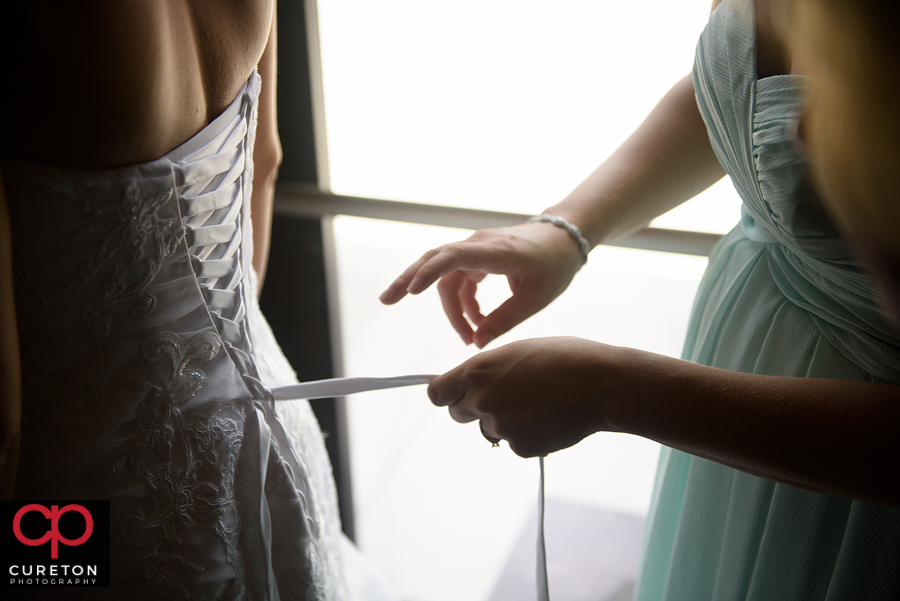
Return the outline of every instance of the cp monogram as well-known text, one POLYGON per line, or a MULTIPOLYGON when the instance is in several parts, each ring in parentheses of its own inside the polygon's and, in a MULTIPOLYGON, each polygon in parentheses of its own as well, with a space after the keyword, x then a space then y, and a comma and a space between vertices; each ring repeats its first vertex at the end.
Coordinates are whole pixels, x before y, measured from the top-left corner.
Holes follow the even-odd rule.
POLYGON ((13 530, 17 539, 24 544, 30 546, 39 546, 44 544, 49 540, 51 544, 51 559, 58 559, 58 543, 61 542, 68 546, 80 546, 88 540, 93 530, 93 520, 91 514, 85 507, 75 504, 66 505, 61 509, 56 505, 52 505, 50 509, 43 505, 35 504, 22 506, 15 515, 13 522, 13 530), (46 518, 51 520, 50 529, 41 537, 37 539, 30 539, 24 536, 21 531, 21 518, 30 511, 36 511, 40 513, 46 518), (70 510, 81 514, 84 518, 86 523, 85 532, 81 536, 74 540, 67 539, 59 533, 58 525, 59 517, 70 510))

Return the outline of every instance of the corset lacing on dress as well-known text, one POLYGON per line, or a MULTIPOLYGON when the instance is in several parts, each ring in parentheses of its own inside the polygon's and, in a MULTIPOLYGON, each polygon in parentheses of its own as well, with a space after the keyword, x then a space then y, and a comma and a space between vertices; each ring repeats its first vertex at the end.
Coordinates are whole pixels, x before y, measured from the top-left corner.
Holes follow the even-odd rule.
POLYGON ((260 80, 254 73, 229 107, 193 137, 161 157, 141 164, 90 170, 17 162, 2 163, 12 223, 17 321, 22 359, 22 451, 16 494, 21 499, 105 499, 109 501, 114 590, 89 592, 92 598, 162 599, 345 599, 340 526, 330 467, 318 425, 307 402, 284 403, 277 413, 272 393, 297 382, 256 304, 251 243, 252 154, 260 80), (288 416, 289 438, 278 412, 288 416))
POLYGON ((251 268, 246 260, 250 240, 242 241, 242 232, 249 223, 249 196, 252 179, 252 160, 248 162, 247 152, 253 145, 257 107, 253 100, 257 95, 258 81, 253 77, 244 92, 242 102, 236 103, 217 118, 229 121, 213 137, 198 148, 187 148, 188 153, 174 163, 179 205, 185 227, 185 238, 191 257, 191 262, 212 320, 230 357, 234 362, 253 397, 271 399, 271 393, 261 381, 258 369, 251 355, 251 342, 247 333, 244 276, 244 269, 251 268))

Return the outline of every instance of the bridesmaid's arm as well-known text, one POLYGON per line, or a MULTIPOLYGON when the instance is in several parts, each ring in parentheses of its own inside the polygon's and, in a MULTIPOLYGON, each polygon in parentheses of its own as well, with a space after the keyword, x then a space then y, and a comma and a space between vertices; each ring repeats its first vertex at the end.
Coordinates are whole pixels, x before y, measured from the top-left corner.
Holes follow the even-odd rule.
POLYGON ((11 499, 14 491, 18 461, 19 444, 21 431, 21 375, 13 290, 11 229, 8 207, 2 178, 0 174, 0 499, 11 499))
MULTIPOLYGON (((546 213, 561 216, 578 225, 592 245, 612 242, 645 227, 653 219, 692 198, 721 179, 725 172, 712 148, 706 126, 698 108, 692 74, 689 73, 668 92, 633 134, 601 165, 561 202, 546 209, 546 213)), ((715 10, 722 0, 712 0, 711 12, 715 10)))
POLYGON ((900 435, 900 386, 833 379, 766 376, 733 372, 633 350, 628 351, 640 356, 645 376, 635 389, 640 393, 621 398, 607 415, 608 428, 643 436, 675 448, 765 478, 815 491, 900 506, 900 471, 896 459, 896 445, 900 435))
POLYGON ((896 460, 896 446, 900 436, 900 386, 855 381, 752 375, 709 367, 640 350, 618 347, 576 338, 555 338, 520 341, 479 355, 431 382, 428 392, 435 405, 448 406, 452 417, 461 423, 480 419, 487 435, 508 440, 512 450, 522 456, 543 455, 567 447, 596 432, 607 431, 635 434, 758 476, 815 491, 900 506, 900 465, 896 460))
MULTIPOLYGON (((407 294, 419 294, 436 281, 448 319, 467 345, 473 342, 480 348, 544 308, 566 289, 583 262, 582 253, 566 231, 545 223, 529 223, 512 227, 481 230, 465 241, 449 244, 429 251, 399 276, 380 297, 384 304, 395 304, 407 294), (481 314, 475 296, 478 284, 487 274, 503 274, 508 279, 514 295, 487 316, 481 314)), ((563 217, 579 227, 591 246, 615 240, 644 227, 652 219, 696 195, 723 177, 725 173, 714 152, 696 101, 692 77, 688 74, 668 92, 638 128, 612 155, 561 202, 546 209, 546 213, 563 217)))
POLYGON ((651 220, 692 198, 722 178, 725 172, 711 146, 708 132, 697 105, 692 75, 688 74, 668 92, 638 128, 614 153, 561 202, 546 209, 546 213, 561 216, 578 225, 592 246, 617 240, 645 227, 651 220))
POLYGON ((274 198, 274 188, 282 158, 282 149, 278 132, 276 98, 277 72, 277 5, 273 10, 272 21, 267 44, 258 64, 262 87, 260 92, 257 131, 253 158, 254 162, 253 192, 251 199, 251 212, 253 224, 253 242, 254 252, 252 262, 258 276, 258 284, 257 295, 261 291, 265 275, 269 252, 274 198))

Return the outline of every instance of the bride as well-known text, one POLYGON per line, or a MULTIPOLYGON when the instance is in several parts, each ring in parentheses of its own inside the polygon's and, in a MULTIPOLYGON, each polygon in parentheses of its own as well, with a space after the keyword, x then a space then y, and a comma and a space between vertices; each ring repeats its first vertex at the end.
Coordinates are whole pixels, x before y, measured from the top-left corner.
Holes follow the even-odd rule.
POLYGON ((86 592, 134 598, 248 599, 392 599, 391 594, 341 534, 331 470, 317 423, 305 401, 275 405, 270 389, 297 381, 258 308, 256 296, 265 271, 275 178, 281 157, 275 110, 276 33, 274 1, 102 0, 88 3, 19 3, 2 25, 4 71, 12 85, 4 92, 0 148, 0 318, 2 485, 5 498, 44 500, 107 499, 111 502, 113 587, 86 592))

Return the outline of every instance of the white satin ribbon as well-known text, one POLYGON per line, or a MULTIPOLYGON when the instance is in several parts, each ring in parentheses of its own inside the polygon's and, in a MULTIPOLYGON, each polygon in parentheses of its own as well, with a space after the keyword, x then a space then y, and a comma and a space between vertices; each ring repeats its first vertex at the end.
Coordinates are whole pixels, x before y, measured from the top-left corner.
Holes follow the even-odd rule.
POLYGON ((275 400, 313 399, 338 397, 368 391, 418 385, 429 384, 437 375, 405 375, 393 377, 352 377, 336 378, 305 382, 293 385, 278 387, 271 390, 275 400))
POLYGON ((549 585, 548 581, 545 544, 544 535, 544 501, 545 479, 544 456, 539 457, 540 467, 540 476, 538 501, 537 548, 536 575, 537 597, 537 601, 549 601, 549 585))
MULTIPOLYGON (((416 385, 429 384, 437 375, 425 375, 410 375, 391 377, 354 377, 336 378, 305 382, 293 385, 275 388, 271 391, 275 400, 313 399, 338 397, 363 392, 416 385)), ((536 579, 538 601, 549 601, 549 594, 544 537, 544 466, 543 457, 540 457, 540 475, 538 505, 538 525, 536 579)))

